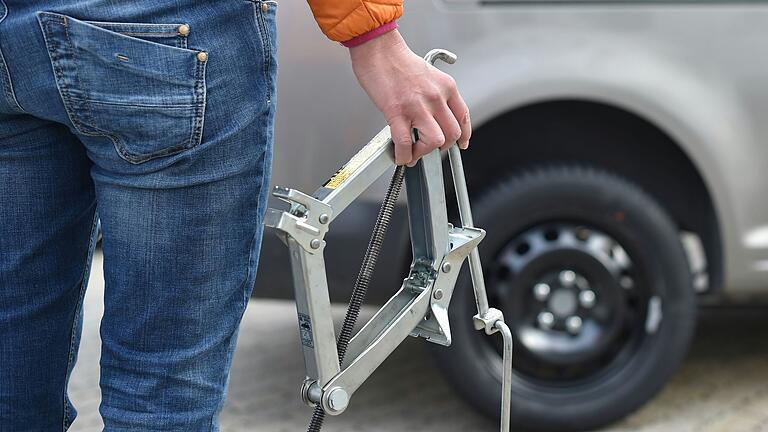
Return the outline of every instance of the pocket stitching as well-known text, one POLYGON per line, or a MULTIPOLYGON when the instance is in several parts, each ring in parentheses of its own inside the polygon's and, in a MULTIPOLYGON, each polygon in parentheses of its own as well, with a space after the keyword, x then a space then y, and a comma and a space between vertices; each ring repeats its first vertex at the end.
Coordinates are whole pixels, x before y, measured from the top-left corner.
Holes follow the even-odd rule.
POLYGON ((2 70, 0 70, 0 79, 4 85, 3 86, 3 92, 7 101, 13 109, 17 110, 20 112, 24 112, 17 99, 15 93, 11 79, 10 72, 7 67, 4 56, 0 49, 0 66, 2 66, 2 70))
MULTIPOLYGON (((68 117, 75 129, 80 133, 87 136, 101 136, 109 138, 120 154, 124 146, 118 137, 82 121, 73 115, 72 116, 73 108, 70 100, 78 98, 71 97, 64 78, 64 74, 59 63, 59 56, 52 47, 51 38, 50 21, 63 26, 67 42, 71 46, 67 25, 66 16, 61 19, 54 15, 43 13, 41 17, 45 22, 40 19, 39 23, 43 31, 47 50, 49 54, 56 79, 58 89, 68 117)), ((86 106, 86 112, 90 114, 89 100, 81 100, 82 104, 86 106)), ((73 57, 73 62, 77 68, 77 63, 73 57)), ((75 79, 79 79, 78 72, 75 79)))
MULTIPOLYGON (((72 115, 73 109, 71 102, 73 99, 78 100, 87 107, 89 101, 87 100, 71 97, 69 91, 60 63, 60 56, 55 50, 55 45, 51 42, 53 37, 50 26, 52 21, 56 24, 61 25, 65 28, 64 32, 67 39, 67 43, 71 46, 71 42, 68 35, 66 19, 60 19, 56 16, 45 13, 41 16, 45 22, 40 22, 46 42, 46 47, 50 57, 57 83, 57 86, 68 116, 74 127, 82 134, 92 136, 99 136, 105 133, 99 134, 91 131, 98 131, 98 128, 91 126, 72 115)), ((76 68, 78 64, 73 60, 76 68)), ((85 112, 90 112, 88 107, 85 112)), ((79 79, 76 72, 76 79, 79 79)))
MULTIPOLYGON (((194 93, 194 111, 190 136, 179 144, 146 154, 138 155, 131 152, 126 148, 124 140, 116 134, 105 131, 87 122, 92 116, 89 100, 75 97, 70 94, 60 63, 60 57, 53 48, 50 21, 63 26, 67 44, 70 48, 74 47, 70 38, 68 29, 67 16, 42 12, 40 22, 53 68, 56 76, 60 95, 69 119, 78 132, 87 136, 102 136, 110 139, 121 158, 131 163, 138 164, 155 158, 172 155, 194 147, 201 142, 204 119, 206 93, 205 71, 207 62, 196 61, 196 71, 194 93), (85 112, 84 121, 73 115, 74 110, 71 101, 76 99, 84 108, 85 112)), ((72 55, 72 61, 75 68, 75 78, 79 84, 80 75, 76 58, 72 55)), ((99 27, 102 30, 111 32, 117 35, 123 34, 99 27)), ((156 44, 154 42, 137 39, 135 40, 156 44)), ((175 48, 167 45, 158 44, 166 47, 175 48)))
POLYGON ((207 61, 203 61, 197 60, 195 88, 194 92, 195 98, 194 102, 195 114, 193 118, 193 124, 192 131, 187 149, 193 147, 200 143, 202 139, 202 132, 204 124, 206 101, 207 94, 206 89, 206 81, 205 76, 207 61))
MULTIPOLYGON (((272 60, 271 59, 271 43, 270 41, 266 23, 264 19, 262 10, 260 6, 261 1, 253 2, 254 14, 255 13, 260 35, 262 50, 262 54, 264 59, 263 64, 263 71, 265 82, 269 82, 269 72, 272 60)), ((272 95, 271 89, 267 85, 267 105, 271 104, 272 95)))
POLYGON ((137 23, 122 23, 84 20, 83 22, 94 26, 106 31, 112 32, 121 35, 139 39, 146 42, 157 43, 155 41, 140 39, 142 37, 157 39, 174 39, 176 48, 188 49, 188 35, 183 35, 178 32, 178 27, 184 24, 137 23), (155 32, 145 30, 153 28, 159 29, 155 32), (146 31, 137 30, 135 29, 143 29, 146 31))

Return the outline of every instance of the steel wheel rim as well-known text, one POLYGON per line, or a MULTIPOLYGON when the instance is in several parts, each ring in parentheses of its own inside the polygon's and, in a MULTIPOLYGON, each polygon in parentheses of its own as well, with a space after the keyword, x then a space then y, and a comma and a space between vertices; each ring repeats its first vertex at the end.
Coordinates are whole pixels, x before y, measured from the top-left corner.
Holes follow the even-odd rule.
MULTIPOLYGON (((530 386, 573 386, 601 379, 623 364, 636 353, 649 329, 649 311, 656 298, 628 252, 613 236, 589 224, 566 222, 540 223, 516 235, 495 254, 489 270, 489 294, 492 303, 501 305, 515 336, 515 374, 530 386)), ((490 357, 501 351, 497 341, 484 344, 490 357)))

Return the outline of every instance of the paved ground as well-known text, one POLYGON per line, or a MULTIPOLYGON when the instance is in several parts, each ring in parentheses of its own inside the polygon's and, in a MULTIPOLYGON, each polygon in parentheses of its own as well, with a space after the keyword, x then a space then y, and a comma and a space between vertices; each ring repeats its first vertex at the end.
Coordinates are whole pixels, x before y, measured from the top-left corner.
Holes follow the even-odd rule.
MULTIPOLYGON (((705 314, 689 360, 667 389, 643 410, 605 432, 753 432, 768 431, 768 310, 732 311, 705 314)), ((310 411, 298 401, 297 388, 303 377, 303 365, 299 356, 294 308, 290 302, 252 300, 245 318, 233 367, 230 396, 222 417, 222 430, 230 432, 276 432, 305 430, 310 411)), ((419 341, 414 340, 399 349, 356 395, 347 413, 327 421, 324 429, 330 432, 373 431, 389 432, 418 430, 426 432, 495 431, 496 426, 476 414, 455 396, 434 370, 419 341)), ((94 432, 102 430, 97 411, 99 401, 98 378, 98 323, 101 313, 103 281, 101 271, 101 255, 97 253, 85 306, 85 324, 80 358, 71 381, 71 395, 80 413, 71 430, 75 432, 94 432)), ((344 307, 336 309, 341 318, 344 307)))

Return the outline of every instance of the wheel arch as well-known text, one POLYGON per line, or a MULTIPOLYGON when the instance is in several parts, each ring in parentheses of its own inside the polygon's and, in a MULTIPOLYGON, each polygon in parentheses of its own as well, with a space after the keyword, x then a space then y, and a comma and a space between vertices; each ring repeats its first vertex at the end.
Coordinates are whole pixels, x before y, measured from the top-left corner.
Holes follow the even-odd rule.
POLYGON ((723 242, 718 208, 707 181, 706 174, 680 143, 659 126, 639 113, 616 104, 590 98, 553 98, 533 101, 485 118, 476 128, 472 141, 471 150, 464 154, 468 185, 471 191, 478 193, 492 186, 502 178, 539 166, 557 164, 575 164, 593 167, 616 173, 631 181, 658 200, 682 230, 693 232, 701 238, 706 255, 709 277, 709 296, 720 294, 725 278, 723 242))

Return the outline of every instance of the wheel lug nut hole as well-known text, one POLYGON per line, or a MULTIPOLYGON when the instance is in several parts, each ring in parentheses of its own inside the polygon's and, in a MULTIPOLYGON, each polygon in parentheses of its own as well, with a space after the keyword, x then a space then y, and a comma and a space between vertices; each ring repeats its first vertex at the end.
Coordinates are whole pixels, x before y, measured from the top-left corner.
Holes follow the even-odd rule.
POLYGON ((544 234, 544 238, 548 241, 556 241, 559 237, 559 233, 557 230, 551 229, 552 230, 547 230, 544 234))
POLYGON ((525 255, 529 250, 530 252, 530 245, 527 243, 521 243, 515 248, 516 252, 520 255, 525 255))

